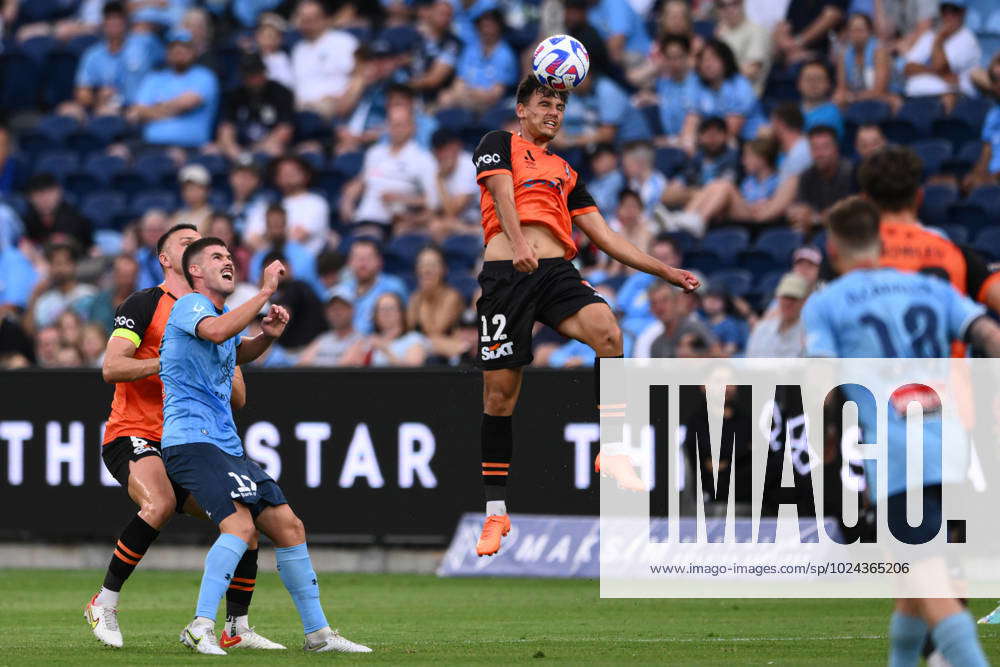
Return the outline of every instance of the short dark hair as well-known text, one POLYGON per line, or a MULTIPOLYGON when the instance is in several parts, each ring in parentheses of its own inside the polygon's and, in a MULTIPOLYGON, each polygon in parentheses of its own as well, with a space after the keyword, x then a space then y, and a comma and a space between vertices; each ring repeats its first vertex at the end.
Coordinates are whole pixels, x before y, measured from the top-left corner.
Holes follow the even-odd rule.
POLYGON ((618 197, 618 201, 619 205, 624 202, 625 199, 630 198, 634 198, 641 206, 642 202, 641 197, 637 191, 633 189, 629 188, 625 188, 620 191, 618 197))
POLYGON ((724 120, 718 116, 710 116, 702 119, 698 125, 697 134, 701 134, 709 130, 715 129, 724 133, 728 134, 728 128, 724 120))
POLYGON ((857 11, 850 14, 847 18, 845 24, 858 17, 862 18, 865 22, 869 30, 874 30, 874 25, 873 20, 871 16, 864 12, 857 11))
POLYGON ((110 16, 119 16, 127 20, 128 16, 128 13, 123 3, 116 0, 112 0, 105 3, 102 9, 102 17, 106 18, 110 16))
POLYGON ((836 144, 839 140, 836 130, 832 127, 828 125, 816 125, 808 130, 807 135, 810 139, 817 136, 824 135, 828 135, 836 144))
POLYGON ((691 43, 690 39, 687 35, 674 33, 667 33, 662 36, 659 43, 661 53, 664 53, 669 46, 675 44, 681 47, 686 53, 690 53, 691 49, 691 43))
POLYGON ((382 248, 380 243, 375 239, 367 236, 363 236, 355 239, 350 243, 349 252, 357 245, 369 245, 381 258, 382 254, 382 248))
POLYGON ((791 129, 801 132, 804 127, 804 117, 801 110, 797 104, 793 102, 785 102, 774 108, 771 113, 772 117, 780 121, 791 129))
POLYGON ((887 146, 865 159, 859 168, 858 179, 863 193, 881 210, 895 212, 906 210, 915 204, 923 173, 923 164, 919 156, 909 148, 898 146, 887 146))
POLYGON ((825 221, 828 232, 837 244, 850 251, 864 251, 879 243, 880 234, 880 212, 870 201, 860 196, 852 196, 842 200, 834 205, 825 215, 825 221))
POLYGON ((311 184, 314 174, 312 166, 309 162, 297 155, 291 154, 287 154, 276 158, 271 162, 270 169, 271 180, 273 181, 281 164, 285 162, 291 162, 297 165, 305 174, 307 187, 311 184))
POLYGON ((568 93, 543 85, 532 75, 528 75, 519 83, 516 93, 516 102, 519 104, 526 104, 537 90, 543 98, 553 97, 557 97, 565 104, 568 99, 568 93))
POLYGON ((700 66, 703 57, 707 50, 711 50, 722 60, 724 71, 723 78, 727 80, 739 72, 737 62, 734 54, 731 48, 724 42, 716 37, 707 41, 697 56, 697 66, 700 66))
POLYGON ((408 85, 401 83, 391 83, 386 90, 386 98, 392 95, 401 95, 406 97, 412 102, 415 98, 415 94, 413 89, 408 85))
POLYGON ((80 255, 80 250, 78 246, 75 242, 67 240, 67 241, 56 242, 50 243, 45 246, 44 253, 46 260, 51 262, 57 254, 64 252, 68 253, 74 262, 78 260, 80 255))
POLYGON ((749 141, 745 144, 745 148, 761 158, 766 162, 771 169, 776 168, 778 157, 780 153, 780 147, 777 141, 771 137, 758 137, 749 141))
POLYGON ((343 267, 345 263, 345 259, 343 255, 334 250, 327 250, 320 253, 316 259, 316 273, 321 276, 326 274, 339 272, 343 267))
POLYGON ((447 127, 443 127, 436 130, 431 137, 431 147, 435 150, 456 142, 461 143, 461 137, 452 129, 447 127))
POLYGON ((190 244, 185 250, 182 257, 182 267, 184 276, 190 287, 194 288, 193 277, 190 272, 190 266, 205 249, 209 247, 220 246, 228 250, 228 248, 222 240, 216 237, 204 237, 190 244))
POLYGON ((288 265, 287 259, 282 251, 278 249, 273 249, 265 255, 261 264, 262 268, 268 266, 275 261, 280 262, 287 267, 288 265))
POLYGON ((169 228, 158 240, 156 246, 158 256, 162 251, 164 246, 170 236, 179 231, 186 230, 198 231, 195 225, 188 223, 178 223, 169 228))
POLYGON ((807 67, 818 66, 824 71, 831 83, 835 78, 829 65, 820 59, 813 59, 804 63, 799 70, 799 77, 804 72, 807 67))
POLYGON ((277 202, 273 202, 266 207, 265 216, 274 213, 280 213, 287 218, 287 212, 285 208, 281 203, 277 202))
POLYGON ((51 172, 40 172, 31 177, 27 184, 27 192, 32 193, 49 189, 61 186, 58 180, 51 172))

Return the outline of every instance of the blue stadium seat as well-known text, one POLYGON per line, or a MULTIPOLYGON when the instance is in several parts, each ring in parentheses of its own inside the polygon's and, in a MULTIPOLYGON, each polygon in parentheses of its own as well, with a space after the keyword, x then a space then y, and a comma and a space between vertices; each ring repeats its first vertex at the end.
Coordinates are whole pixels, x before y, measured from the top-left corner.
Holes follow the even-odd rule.
POLYGON ((785 264, 779 264, 771 253, 757 249, 748 249, 739 254, 738 261, 739 267, 752 273, 755 277, 759 278, 777 269, 785 268, 785 264))
POLYGON ((948 139, 931 139, 914 142, 910 147, 921 159, 924 165, 924 178, 940 173, 943 165, 952 155, 952 144, 948 139))
POLYGON ((331 134, 331 125, 324 119, 316 113, 307 111, 304 111, 295 113, 295 142, 318 139, 325 139, 331 134))
POLYGON ((42 118, 34 129, 42 135, 53 148, 64 148, 68 138, 71 134, 79 128, 79 123, 74 117, 59 115, 50 115, 42 118))
POLYGON ((47 57, 56 47, 58 43, 52 36, 37 36, 28 39, 18 44, 21 51, 35 62, 38 67, 43 68, 47 57))
POLYGON ((934 120, 939 119, 942 114, 942 109, 939 101, 935 98, 909 98, 903 105, 895 116, 883 122, 882 129, 890 142, 899 144, 908 145, 920 139, 929 137, 934 120))
POLYGON ((139 156, 135 161, 133 167, 133 172, 145 181, 148 186, 155 187, 172 187, 176 185, 176 178, 177 168, 172 158, 164 152, 155 150, 139 156))
POLYGON ((116 116, 105 116, 93 117, 87 125, 87 131, 100 141, 104 145, 110 144, 123 138, 129 133, 129 127, 122 117, 116 116))
POLYGON ((974 139, 963 144, 952 157, 945 161, 944 165, 942 165, 942 171, 954 175, 960 179, 969 171, 978 160, 982 151, 983 142, 979 139, 974 139))
POLYGON ((82 55, 85 51, 101 39, 95 34, 84 34, 71 39, 66 45, 66 49, 72 53, 78 56, 82 55))
POLYGON ((84 165, 79 169, 67 175, 63 180, 63 184, 66 189, 75 195, 78 199, 82 200, 86 195, 99 189, 105 185, 97 176, 87 171, 84 165))
POLYGON ((990 261, 1000 261, 1000 228, 994 227, 981 230, 976 237, 974 247, 990 261))
POLYGON ((728 268, 718 254, 703 245, 700 249, 692 251, 686 254, 684 258, 684 268, 697 271, 704 275, 708 275, 724 268, 728 268))
POLYGON ((363 165, 364 155, 362 152, 352 152, 339 155, 330 163, 330 168, 347 179, 353 178, 359 174, 363 165))
POLYGON ((53 175, 62 182, 71 173, 75 172, 79 167, 79 157, 75 152, 64 150, 53 150, 41 153, 35 162, 33 172, 34 174, 48 173, 53 175))
POLYGON ((214 211, 224 211, 228 209, 231 203, 231 198, 228 191, 224 189, 214 189, 210 192, 209 199, 209 204, 214 211))
POLYGON ((403 234, 392 239, 385 249, 384 254, 385 270, 389 273, 399 276, 413 273, 417 255, 421 249, 431 243, 431 239, 425 234, 403 234))
POLYGON ((989 185, 977 188, 963 201, 953 204, 949 209, 949 223, 964 227, 968 230, 970 238, 976 238, 980 231, 998 223, 1000 219, 1000 186, 989 185))
POLYGON ((958 193, 955 188, 945 185, 926 185, 924 189, 924 197, 919 213, 921 220, 930 225, 941 225, 947 223, 949 207, 958 202, 958 193))
POLYGON ((795 249, 802 245, 803 240, 801 234, 796 231, 785 228, 775 228, 763 231, 758 237, 754 245, 754 249, 769 253, 774 259, 776 264, 781 267, 790 266, 791 256, 795 249))
POLYGON ((297 156, 302 160, 305 161, 312 169, 315 172, 323 169, 325 160, 325 158, 322 153, 310 151, 301 153, 297 156))
POLYGON ((39 67, 33 59, 15 47, 0 53, 0 101, 0 106, 6 110, 36 109, 39 105, 40 87, 42 80, 39 67))
POLYGON ((662 136, 666 134, 665 129, 662 124, 661 111, 658 104, 639 106, 639 110, 643 115, 647 124, 654 136, 662 136))
POLYGON ((737 227, 728 227, 709 230, 702 240, 701 249, 713 251, 720 259, 726 262, 733 260, 739 253, 748 248, 749 244, 749 232, 745 229, 737 227))
POLYGON ((44 63, 45 78, 44 97, 46 105, 53 107, 65 101, 74 99, 75 79, 78 66, 78 56, 62 48, 58 48, 49 53, 44 63))
POLYGON ((688 156, 686 152, 679 148, 669 147, 657 148, 655 152, 654 164, 655 168, 669 178, 672 178, 682 171, 688 163, 688 156))
POLYGON ((869 124, 874 124, 879 125, 887 120, 891 117, 891 107, 887 104, 883 102, 875 100, 865 100, 853 103, 845 110, 844 119, 846 123, 858 126, 869 124))
POLYGON ((444 127, 460 134, 465 129, 476 125, 476 121, 471 111, 463 108, 451 108, 438 111, 435 116, 439 127, 444 127))
POLYGON ((772 297, 782 277, 785 275, 786 271, 775 271, 766 275, 754 285, 752 293, 757 296, 755 306, 761 311, 763 311, 772 297))
POLYGON ((473 276, 467 272, 458 272, 456 273, 449 273, 447 279, 448 284, 455 288, 461 295, 464 304, 469 304, 473 297, 479 287, 478 280, 473 276))
POLYGON ((700 245, 700 239, 685 231, 669 232, 669 238, 673 241, 680 252, 683 255, 696 248, 700 245))
POLYGON ((81 213, 93 223, 96 228, 111 228, 117 217, 122 215, 127 211, 126 197, 122 193, 111 190, 95 191, 83 197, 80 208, 81 213))
POLYGON ((728 295, 741 297, 746 295, 752 290, 753 280, 753 276, 749 271, 742 269, 724 269, 711 274, 708 278, 709 286, 713 289, 723 289, 728 295))
POLYGON ((413 27, 409 25, 403 25, 385 29, 379 34, 378 39, 385 40, 393 49, 397 53, 403 53, 412 51, 422 40, 421 34, 413 27))
POLYGON ((169 212, 173 212, 178 206, 178 200, 176 196, 172 191, 159 189, 153 189, 140 192, 132 199, 130 210, 133 215, 140 216, 152 209, 160 209, 169 212))
POLYGON ((944 225, 935 226, 946 234, 953 243, 963 245, 967 244, 969 239, 968 230, 964 227, 956 225, 945 224, 944 225))
POLYGON ((450 236, 443 242, 442 247, 449 270, 472 270, 483 253, 483 241, 480 235, 463 235, 450 236))

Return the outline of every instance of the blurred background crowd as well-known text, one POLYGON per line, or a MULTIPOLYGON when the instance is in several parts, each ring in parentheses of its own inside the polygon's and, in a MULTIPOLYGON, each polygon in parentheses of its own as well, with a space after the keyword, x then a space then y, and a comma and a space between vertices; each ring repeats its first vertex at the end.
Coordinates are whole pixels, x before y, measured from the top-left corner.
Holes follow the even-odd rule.
MULTIPOLYGON (((560 33, 575 35, 591 53, 591 73, 568 102, 563 130, 552 147, 578 169, 612 227, 659 259, 700 272, 706 287, 689 296, 612 261, 580 238, 579 268, 619 314, 630 357, 798 356, 804 348, 800 309, 819 279, 824 250, 821 217, 830 204, 857 190, 857 161, 891 142, 909 145, 924 162, 922 221, 995 261, 1000 260, 1000 62, 1000 6, 988 0, 227 0, 1 0, 0 110, 0 367, 99 367, 116 308, 130 293, 162 281, 155 242, 170 225, 185 221, 231 244, 241 280, 230 306, 254 294, 264 264, 279 258, 291 269, 274 300, 290 309, 293 322, 260 364, 269 367, 470 365, 477 351, 476 275, 482 254, 479 197, 470 151, 489 129, 516 129, 512 94, 540 37, 560 33)), ((535 337, 535 366, 570 367, 592 363, 593 351, 540 325, 535 337)))

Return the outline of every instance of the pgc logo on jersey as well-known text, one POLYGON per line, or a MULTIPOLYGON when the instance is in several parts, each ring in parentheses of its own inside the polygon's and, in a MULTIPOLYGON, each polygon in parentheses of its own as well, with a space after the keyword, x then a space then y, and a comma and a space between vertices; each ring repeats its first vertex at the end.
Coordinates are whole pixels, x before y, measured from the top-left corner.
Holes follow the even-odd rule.
POLYGON ((132 319, 122 315, 116 317, 114 322, 116 327, 124 327, 130 329, 135 329, 135 321, 132 319))

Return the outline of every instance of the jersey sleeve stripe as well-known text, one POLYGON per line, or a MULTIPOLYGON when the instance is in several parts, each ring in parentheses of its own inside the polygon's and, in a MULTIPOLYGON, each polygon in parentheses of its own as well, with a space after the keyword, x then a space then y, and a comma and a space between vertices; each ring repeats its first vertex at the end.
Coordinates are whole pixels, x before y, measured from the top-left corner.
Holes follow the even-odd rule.
POLYGON ((996 282, 1000 280, 1000 270, 998 272, 991 274, 982 284, 976 296, 976 300, 981 303, 985 303, 987 293, 996 282))
POLYGON ((141 343, 141 339, 137 333, 125 328, 117 328, 112 332, 111 337, 119 337, 130 341, 137 347, 139 347, 141 343))
POLYGON ((571 217, 582 215, 593 212, 598 212, 598 206, 587 206, 582 208, 572 210, 569 212, 571 217))
POLYGON ((493 169, 477 174, 477 182, 488 176, 498 174, 505 174, 509 175, 513 177, 512 171, 507 169, 493 169))

